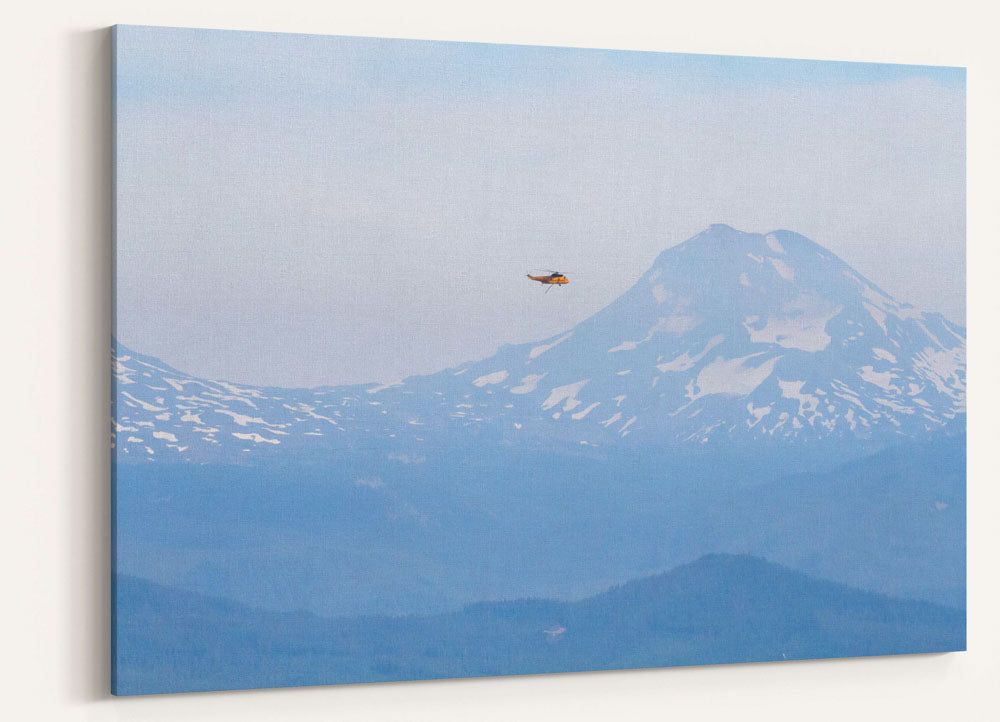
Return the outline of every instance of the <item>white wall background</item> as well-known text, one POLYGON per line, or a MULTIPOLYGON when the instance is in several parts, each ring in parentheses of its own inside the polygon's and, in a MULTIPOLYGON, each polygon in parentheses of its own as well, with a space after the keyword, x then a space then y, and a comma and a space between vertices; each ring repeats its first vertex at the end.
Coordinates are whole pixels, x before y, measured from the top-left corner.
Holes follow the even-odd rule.
POLYGON ((995 11, 975 0, 926 3, 910 0, 845 0, 822 4, 776 0, 664 3, 510 0, 482 6, 450 0, 335 2, 316 0, 89 0, 23 0, 5 6, 0 53, 4 108, 0 115, 0 216, 2 220, 0 398, 0 527, 4 592, 0 597, 0 712, 6 719, 163 720, 363 719, 367 720, 732 719, 839 719, 1000 720, 1000 540, 996 408, 1000 403, 1000 345, 997 341, 1000 195, 1000 55, 995 11), (969 495, 969 652, 956 654, 436 682, 112 699, 108 694, 108 579, 107 350, 110 304, 107 26, 118 23, 189 26, 954 65, 968 66, 970 418, 969 495))

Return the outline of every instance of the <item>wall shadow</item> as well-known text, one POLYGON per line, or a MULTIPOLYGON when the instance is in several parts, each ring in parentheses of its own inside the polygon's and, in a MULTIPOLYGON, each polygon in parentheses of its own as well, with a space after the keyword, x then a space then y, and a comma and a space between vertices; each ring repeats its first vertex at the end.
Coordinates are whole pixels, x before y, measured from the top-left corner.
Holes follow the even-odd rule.
POLYGON ((93 701, 110 698, 110 586, 111 572, 110 393, 109 348, 112 318, 112 126, 111 103, 111 30, 106 28, 68 34, 64 48, 69 86, 63 89, 69 111, 61 121, 62 140, 70 185, 72 221, 66 244, 70 280, 68 317, 73 320, 69 347, 80 352, 78 358, 64 359, 62 366, 74 391, 68 401, 70 418, 85 421, 75 433, 66 478, 61 479, 62 498, 57 502, 66 505, 64 518, 69 518, 67 566, 59 571, 65 575, 68 599, 63 600, 69 616, 65 677, 68 681, 68 694, 73 701, 93 701))

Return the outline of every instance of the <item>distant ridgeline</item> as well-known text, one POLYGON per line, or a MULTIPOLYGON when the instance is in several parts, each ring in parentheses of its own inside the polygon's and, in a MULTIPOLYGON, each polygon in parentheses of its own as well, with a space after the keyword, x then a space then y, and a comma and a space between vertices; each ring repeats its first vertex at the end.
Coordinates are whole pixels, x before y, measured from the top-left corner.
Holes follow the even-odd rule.
POLYGON ((131 611, 117 626, 114 690, 125 694, 500 675, 960 650, 965 648, 965 613, 928 603, 897 600, 814 579, 749 556, 712 555, 662 575, 642 579, 577 602, 527 600, 475 604, 444 615, 326 619, 308 614, 270 613, 124 576, 117 579, 117 602, 131 611))
POLYGON ((591 451, 626 444, 683 449, 703 444, 748 449, 846 447, 868 451, 938 433, 962 434, 965 426, 965 330, 940 316, 897 302, 828 251, 800 235, 782 230, 759 236, 716 225, 665 252, 629 291, 591 318, 541 343, 506 346, 492 357, 436 373, 383 384, 295 389, 255 387, 197 378, 114 342, 114 444, 118 463, 154 460, 243 463, 256 458, 325 458, 343 451, 376 447, 405 457, 420 457, 466 443, 497 442, 511 447, 591 451))

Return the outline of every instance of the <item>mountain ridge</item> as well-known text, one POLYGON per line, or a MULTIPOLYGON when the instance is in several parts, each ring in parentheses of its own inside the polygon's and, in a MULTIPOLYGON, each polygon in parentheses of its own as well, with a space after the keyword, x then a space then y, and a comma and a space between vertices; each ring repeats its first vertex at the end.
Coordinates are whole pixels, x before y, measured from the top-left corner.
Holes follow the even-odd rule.
POLYGON ((922 312, 892 298, 828 250, 791 230, 752 235, 719 223, 662 252, 638 281, 615 301, 572 328, 538 342, 503 346, 494 355, 434 373, 387 383, 293 390, 198 379, 113 343, 114 382, 116 391, 114 442, 119 463, 171 455, 198 462, 266 455, 321 455, 386 442, 398 454, 414 456, 461 438, 476 438, 504 444, 596 448, 633 442, 681 447, 700 444, 826 444, 885 446, 897 438, 963 431, 965 407, 965 331, 939 314, 922 312))
POLYGON ((264 613, 227 601, 180 591, 128 576, 117 576, 114 595, 131 614, 115 618, 114 693, 139 694, 178 689, 197 690, 536 673, 961 650, 965 648, 965 613, 935 604, 896 599, 821 580, 749 555, 711 554, 667 572, 632 581, 576 602, 527 599, 475 603, 445 614, 323 619, 307 613, 264 613))

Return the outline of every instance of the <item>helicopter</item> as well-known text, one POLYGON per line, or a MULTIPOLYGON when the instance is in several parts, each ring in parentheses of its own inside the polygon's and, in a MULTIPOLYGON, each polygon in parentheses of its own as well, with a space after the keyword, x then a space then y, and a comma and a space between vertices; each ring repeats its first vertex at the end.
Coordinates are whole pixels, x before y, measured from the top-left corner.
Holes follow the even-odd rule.
POLYGON ((569 283, 568 278, 562 273, 551 271, 549 275, 536 276, 529 274, 526 275, 531 280, 536 281, 545 285, 564 285, 569 283))

